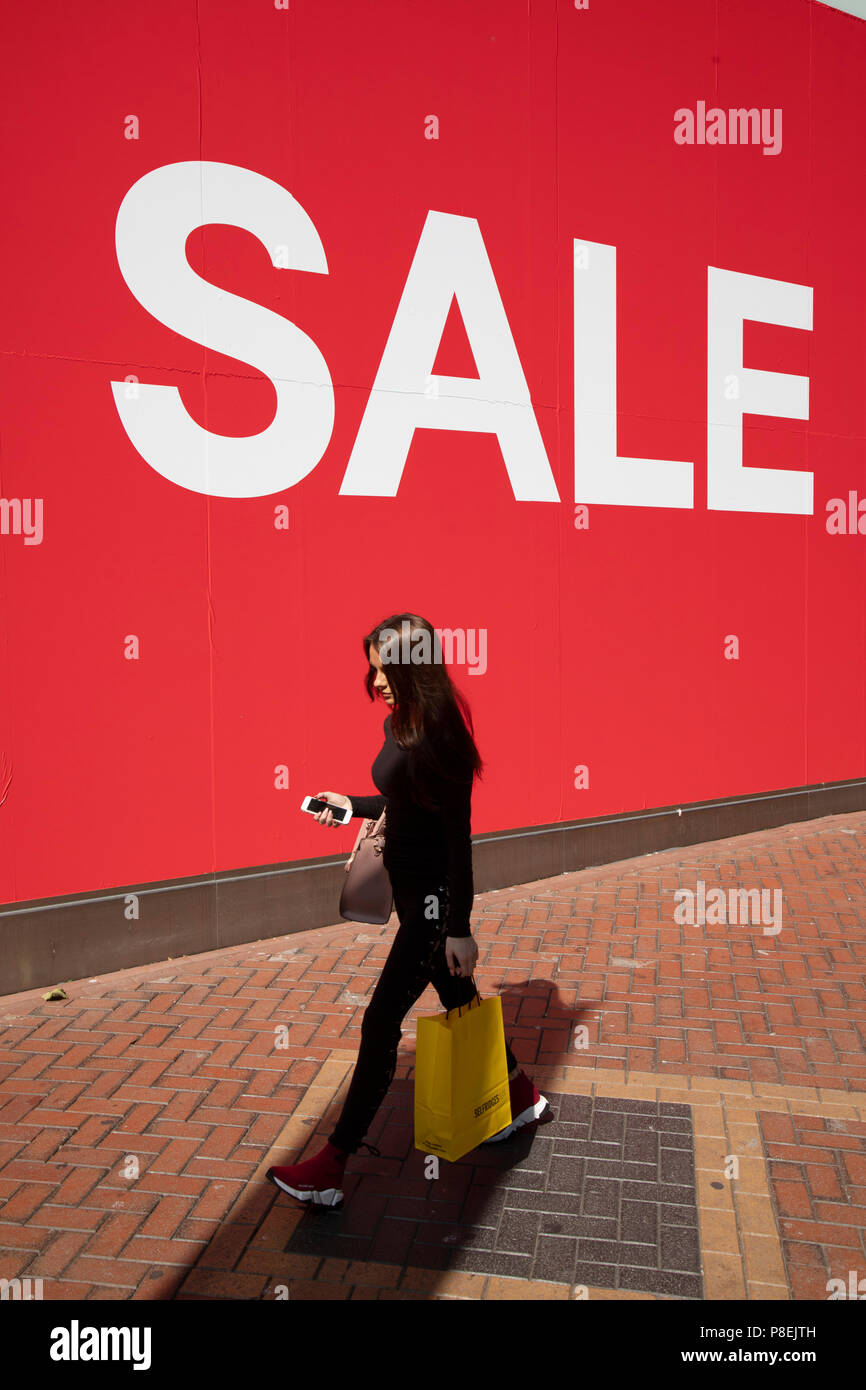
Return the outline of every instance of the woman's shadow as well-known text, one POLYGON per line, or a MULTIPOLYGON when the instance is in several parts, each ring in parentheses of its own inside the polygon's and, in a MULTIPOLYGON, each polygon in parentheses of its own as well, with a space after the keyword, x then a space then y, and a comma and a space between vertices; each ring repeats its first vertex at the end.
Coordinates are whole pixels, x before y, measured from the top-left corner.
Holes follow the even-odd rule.
MULTIPOLYGON (((455 1269, 494 1272, 496 1234, 503 1207, 520 1208, 535 1203, 534 1193, 544 1193, 556 1138, 563 1136, 558 1113, 564 1101, 571 1121, 578 1118, 578 1097, 555 1095, 539 1087, 551 1105, 540 1123, 518 1130, 506 1140, 479 1146, 453 1164, 414 1147, 414 1060, 401 1044, 397 1073, 366 1137, 380 1150, 380 1157, 358 1150, 346 1163, 343 1204, 335 1209, 309 1205, 284 1249, 288 1253, 444 1270, 455 1269)), ((555 982, 538 978, 500 988, 505 1034, 523 1070, 532 1079, 534 1065, 555 1066, 565 1061, 581 1010, 563 1007, 555 982)), ((348 1077, 312 1135, 311 1151, 332 1132, 340 1112, 348 1077)), ((277 1200, 299 1206, 294 1198, 278 1196, 277 1200)), ((419 1000, 420 1013, 431 1013, 419 1000)))

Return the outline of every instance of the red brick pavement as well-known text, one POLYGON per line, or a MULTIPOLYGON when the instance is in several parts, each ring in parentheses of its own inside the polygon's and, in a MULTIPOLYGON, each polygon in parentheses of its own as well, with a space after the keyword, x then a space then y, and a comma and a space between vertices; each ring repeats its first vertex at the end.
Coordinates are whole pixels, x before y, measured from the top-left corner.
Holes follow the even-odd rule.
MULTIPOLYGON (((333 1122, 359 1042, 364 1005, 386 957, 397 919, 388 928, 338 926, 66 984, 68 1000, 47 1004, 39 990, 0 999, 0 1278, 43 1278, 45 1298, 270 1298, 277 1279, 291 1280, 291 1298, 570 1297, 569 1284, 539 1281, 286 1253, 305 1212, 260 1179, 268 1163, 316 1149, 333 1122)), ((480 990, 501 994, 507 1034, 524 1067, 552 1090, 623 1096, 614 1081, 669 1101, 674 1086, 695 1115, 698 1152, 716 1132, 710 1109, 737 1091, 759 1110, 762 1177, 729 1211, 711 1210, 719 1182, 700 1189, 705 1297, 726 1297, 739 1268, 752 1297, 815 1298, 840 1264, 866 1271, 865 1022, 866 813, 834 817, 648 856, 478 896, 473 913, 480 990), (711 887, 782 890, 782 931, 767 935, 759 924, 678 925, 673 894, 701 880, 711 887)), ((415 1018, 440 1006, 429 990, 406 1020, 397 1078, 412 1078, 415 1018)), ((398 1160, 358 1154, 349 1162, 353 1173, 400 1171, 398 1160)))

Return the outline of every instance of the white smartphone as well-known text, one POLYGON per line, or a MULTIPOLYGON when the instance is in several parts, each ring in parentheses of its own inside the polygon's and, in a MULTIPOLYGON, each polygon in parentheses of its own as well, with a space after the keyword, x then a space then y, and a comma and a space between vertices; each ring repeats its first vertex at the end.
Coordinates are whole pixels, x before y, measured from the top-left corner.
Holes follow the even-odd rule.
POLYGON ((334 816, 334 820, 339 824, 347 824, 352 818, 349 808, 335 805, 308 795, 301 804, 301 810, 315 815, 327 809, 331 810, 334 816))

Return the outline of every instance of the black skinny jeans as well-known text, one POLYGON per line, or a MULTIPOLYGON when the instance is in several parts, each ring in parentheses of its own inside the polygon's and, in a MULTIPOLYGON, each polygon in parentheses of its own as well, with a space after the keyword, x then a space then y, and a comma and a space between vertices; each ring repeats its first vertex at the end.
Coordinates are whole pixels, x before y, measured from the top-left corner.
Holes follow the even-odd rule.
MULTIPOLYGON (((447 932, 443 926, 447 886, 436 871, 414 877, 392 872, 390 876, 399 923, 392 946, 363 1017, 360 1053, 338 1124, 329 1139, 333 1146, 349 1154, 357 1151, 394 1078, 402 1021, 428 985, 432 982, 446 1011, 472 1001, 477 991, 471 977, 451 975, 444 952, 447 932), (435 895, 441 907, 438 917, 426 917, 428 896, 435 895)), ((506 1055, 509 1073, 518 1065, 506 1042, 506 1055)))

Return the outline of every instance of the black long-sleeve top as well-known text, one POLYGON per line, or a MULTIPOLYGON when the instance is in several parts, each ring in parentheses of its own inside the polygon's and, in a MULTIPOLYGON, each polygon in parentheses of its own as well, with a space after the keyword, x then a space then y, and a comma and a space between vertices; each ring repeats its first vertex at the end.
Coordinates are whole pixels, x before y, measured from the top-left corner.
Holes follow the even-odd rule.
POLYGON ((385 811, 385 845, 383 859, 389 874, 396 877, 402 872, 410 876, 428 871, 445 872, 448 888, 444 923, 447 935, 454 937, 471 936, 470 915, 474 894, 471 842, 471 805, 472 775, 459 782, 439 779, 430 791, 443 809, 436 813, 423 807, 413 798, 408 778, 409 752, 394 740, 389 712, 384 723, 385 741, 372 766, 372 779, 382 794, 378 796, 350 795, 354 817, 377 819, 385 811))

